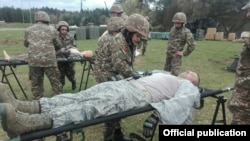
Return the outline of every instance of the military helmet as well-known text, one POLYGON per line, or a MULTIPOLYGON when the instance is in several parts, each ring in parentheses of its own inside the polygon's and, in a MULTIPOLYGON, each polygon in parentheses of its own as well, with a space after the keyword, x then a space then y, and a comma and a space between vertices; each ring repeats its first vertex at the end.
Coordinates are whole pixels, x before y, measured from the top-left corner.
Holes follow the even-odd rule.
POLYGON ((120 30, 122 28, 124 28, 124 20, 120 17, 111 17, 109 21, 107 26, 107 30, 111 32, 116 32, 120 30))
POLYGON ((128 15, 124 12, 123 12, 120 17, 125 21, 128 19, 128 15))
POLYGON ((123 10, 120 4, 116 3, 114 3, 110 9, 110 13, 123 13, 123 10))
POLYGON ((141 38, 147 38, 149 31, 149 23, 145 18, 145 17, 139 14, 133 14, 129 16, 125 23, 125 28, 130 32, 136 32, 142 35, 143 37, 141 38))
POLYGON ((38 11, 35 13, 34 20, 35 18, 35 22, 42 21, 46 22, 50 22, 50 18, 48 14, 46 12, 42 11, 38 11))
POLYGON ((177 12, 173 17, 172 22, 177 23, 186 23, 187 20, 186 15, 185 13, 181 12, 177 12))
POLYGON ((250 8, 250 0, 243 8, 242 6, 242 10, 245 10, 250 8))
POLYGON ((60 30, 61 26, 66 26, 68 29, 69 31, 69 26, 67 22, 65 21, 59 21, 58 24, 58 28, 56 29, 60 30))

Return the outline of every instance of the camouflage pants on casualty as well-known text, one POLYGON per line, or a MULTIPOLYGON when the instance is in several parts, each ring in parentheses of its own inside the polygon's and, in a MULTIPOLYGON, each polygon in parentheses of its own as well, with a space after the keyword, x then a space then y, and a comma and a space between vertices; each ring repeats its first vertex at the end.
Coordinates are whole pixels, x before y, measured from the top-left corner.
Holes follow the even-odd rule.
POLYGON ((113 82, 105 82, 94 86, 84 91, 79 92, 74 94, 68 93, 55 96, 51 98, 46 98, 44 97, 39 100, 41 107, 41 113, 45 114, 49 114, 53 119, 53 128, 55 128, 81 121, 83 122, 89 120, 95 119, 99 117, 102 117, 121 112, 143 107, 147 105, 151 102, 151 96, 148 94, 149 93, 139 89, 125 80, 113 82))

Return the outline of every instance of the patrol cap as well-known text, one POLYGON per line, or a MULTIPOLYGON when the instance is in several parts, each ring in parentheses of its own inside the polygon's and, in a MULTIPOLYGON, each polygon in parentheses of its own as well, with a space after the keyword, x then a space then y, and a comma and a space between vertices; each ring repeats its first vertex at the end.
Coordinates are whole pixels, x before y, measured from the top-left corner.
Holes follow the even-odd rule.
POLYGON ((143 16, 139 14, 133 14, 129 16, 125 23, 125 28, 130 32, 136 32, 142 35, 143 37, 141 38, 146 38, 148 37, 149 29, 149 23, 144 16, 143 16))

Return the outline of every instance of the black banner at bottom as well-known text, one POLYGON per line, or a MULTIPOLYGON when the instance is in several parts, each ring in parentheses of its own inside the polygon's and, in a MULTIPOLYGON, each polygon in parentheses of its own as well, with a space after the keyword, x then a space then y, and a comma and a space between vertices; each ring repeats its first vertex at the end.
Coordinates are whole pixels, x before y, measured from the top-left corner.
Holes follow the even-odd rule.
POLYGON ((229 137, 231 138, 234 137, 238 139, 239 139, 243 137, 250 137, 250 125, 159 125, 159 141, 164 141, 168 139, 173 138, 185 137, 185 139, 192 139, 199 140, 214 137, 224 137, 222 138, 229 137))

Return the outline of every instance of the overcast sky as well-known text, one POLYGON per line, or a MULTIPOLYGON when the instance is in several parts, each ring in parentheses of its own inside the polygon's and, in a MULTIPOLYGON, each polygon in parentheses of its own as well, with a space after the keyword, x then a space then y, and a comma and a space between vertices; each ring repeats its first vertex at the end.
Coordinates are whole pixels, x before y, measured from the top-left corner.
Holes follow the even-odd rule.
MULTIPOLYGON (((50 8, 56 8, 60 10, 66 9, 64 10, 69 11, 80 11, 81 4, 81 0, 0 0, 0 7, 8 6, 9 7, 20 8, 24 9, 35 8, 47 7, 46 6, 50 8)), ((82 4, 83 10, 89 9, 91 10, 97 8, 105 8, 105 3, 106 1, 107 8, 110 9, 110 8, 115 1, 116 0, 82 0, 82 4)))

